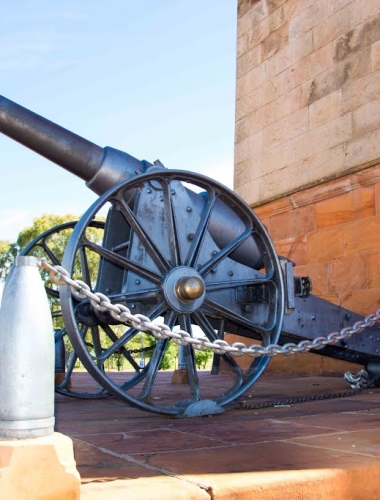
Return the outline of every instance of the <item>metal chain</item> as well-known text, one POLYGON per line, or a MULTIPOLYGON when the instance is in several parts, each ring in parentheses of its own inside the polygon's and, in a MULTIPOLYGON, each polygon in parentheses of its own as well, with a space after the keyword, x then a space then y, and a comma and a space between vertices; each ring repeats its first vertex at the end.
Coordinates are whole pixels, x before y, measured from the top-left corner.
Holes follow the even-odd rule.
MULTIPOLYGON (((131 355, 136 354, 145 353, 154 350, 157 344, 153 344, 155 345, 144 347, 145 348, 133 349, 125 350, 126 353, 131 355)), ((95 347, 92 343, 85 341, 84 344, 88 347, 92 349, 95 349, 95 347)), ((121 349, 114 351, 114 354, 120 354, 122 353, 121 349)), ((106 348, 102 348, 101 350, 106 352, 106 348)))
POLYGON ((292 404, 302 403, 306 402, 349 397, 360 393, 368 387, 361 387, 351 391, 329 394, 315 395, 303 396, 276 401, 253 404, 248 404, 247 399, 239 399, 234 402, 234 409, 243 410, 255 410, 268 408, 275 407, 281 407, 288 406, 292 404))
POLYGON ((311 340, 304 340, 298 343, 288 343, 283 345, 271 344, 264 346, 255 344, 248 346, 240 341, 229 345, 226 341, 219 339, 210 342, 206 336, 194 338, 187 332, 183 330, 172 331, 166 324, 155 324, 147 317, 141 314, 133 314, 124 304, 112 304, 107 296, 98 292, 93 293, 88 285, 82 281, 71 279, 67 270, 60 266, 52 266, 44 259, 40 259, 38 267, 49 271, 50 279, 58 285, 69 285, 75 298, 79 300, 89 299, 92 306, 96 309, 103 312, 107 310, 113 318, 122 323, 127 323, 137 330, 150 333, 158 339, 171 338, 177 344, 183 346, 189 344, 195 349, 203 351, 210 349, 216 354, 223 354, 227 353, 237 357, 247 354, 253 358, 264 356, 273 357, 280 354, 286 355, 320 349, 326 346, 348 338, 370 326, 374 325, 376 321, 380 319, 380 308, 374 313, 367 316, 362 320, 354 323, 351 327, 346 327, 337 332, 332 332, 325 337, 321 336, 311 340))

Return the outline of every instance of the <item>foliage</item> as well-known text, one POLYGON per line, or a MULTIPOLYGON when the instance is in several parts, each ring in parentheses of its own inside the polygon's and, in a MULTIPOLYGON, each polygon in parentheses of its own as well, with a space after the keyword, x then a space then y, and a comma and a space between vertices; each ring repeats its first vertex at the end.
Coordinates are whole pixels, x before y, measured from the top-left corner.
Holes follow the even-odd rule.
MULTIPOLYGON (((16 242, 0 241, 0 280, 5 280, 16 258, 25 247, 34 241, 35 245, 28 255, 33 255, 38 258, 45 257, 52 264, 58 263, 51 260, 53 256, 60 264, 69 239, 72 232, 72 228, 52 232, 42 241, 39 237, 47 231, 68 222, 78 221, 78 217, 71 214, 63 216, 47 214, 34 219, 32 226, 26 228, 20 232, 16 242)), ((61 314, 58 287, 51 281, 48 272, 43 272, 42 276, 47 290, 55 328, 60 330, 64 326, 61 314)), ((129 350, 138 350, 142 347, 154 346, 157 341, 153 335, 145 334, 136 334, 125 347, 129 350)), ((87 266, 87 280, 94 286, 97 278, 99 265, 99 255, 94 252, 86 252, 87 266)), ((166 370, 175 368, 178 352, 178 346, 173 342, 169 342, 159 369, 166 370)), ((131 368, 130 363, 121 352, 115 352, 107 362, 106 369, 113 369, 122 370, 131 368)), ((201 351, 195 350, 195 361, 198 369, 204 369, 212 356, 212 351, 201 351)), ((86 231, 86 237, 93 242, 101 243, 103 235, 103 229, 89 228, 86 231)), ((100 341, 103 348, 110 347, 113 343, 105 331, 99 328, 100 341)), ((143 355, 139 352, 132 355, 138 364, 141 358, 148 364, 154 349, 145 351, 143 355)), ((78 257, 74 267, 74 278, 83 279, 82 265, 78 257)), ((118 338, 126 331, 126 325, 111 325, 118 338)), ((67 335, 64 338, 66 351, 70 353, 73 349, 67 335)), ((94 343, 93 339, 85 337, 90 344, 94 343)))
POLYGON ((199 350, 195 350, 195 358, 196 364, 198 369, 205 369, 207 365, 207 363, 211 360, 213 356, 213 352, 210 350, 203 351, 199 350))

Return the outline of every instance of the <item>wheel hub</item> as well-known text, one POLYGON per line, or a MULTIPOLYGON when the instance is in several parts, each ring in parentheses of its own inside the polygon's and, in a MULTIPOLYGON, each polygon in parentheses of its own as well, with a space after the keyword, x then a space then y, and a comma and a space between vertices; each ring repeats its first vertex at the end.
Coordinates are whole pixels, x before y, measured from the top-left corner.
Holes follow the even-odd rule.
POLYGON ((204 281, 197 271, 192 268, 184 266, 180 266, 169 272, 166 277, 163 284, 163 291, 166 299, 171 308, 177 312, 182 313, 190 313, 196 311, 203 303, 206 292, 204 281))

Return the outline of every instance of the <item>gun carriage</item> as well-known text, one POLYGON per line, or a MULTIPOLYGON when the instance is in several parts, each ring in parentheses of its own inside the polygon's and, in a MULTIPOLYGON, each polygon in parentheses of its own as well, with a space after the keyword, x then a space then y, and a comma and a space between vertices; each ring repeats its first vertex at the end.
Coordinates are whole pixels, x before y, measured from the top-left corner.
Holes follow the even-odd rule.
MULTIPOLYGON (((118 304, 158 324, 163 322, 173 331, 180 329, 196 339, 201 331, 211 343, 219 340, 222 347, 225 333, 234 333, 262 346, 314 339, 326 332, 337 331, 363 318, 358 315, 311 295, 311 284, 308 277, 293 277, 293 263, 278 256, 267 230, 251 208, 233 192, 219 183, 202 175, 180 170, 167 169, 158 161, 151 163, 110 147, 102 148, 5 98, 0 96, 0 131, 82 179, 99 197, 76 224, 69 225, 72 233, 61 264, 74 278, 81 279, 90 290, 106 295, 112 304, 118 304), (90 233, 94 225, 103 232, 101 241, 94 241, 90 233), (107 216, 104 226, 95 221, 106 210, 107 216), (89 265, 90 259, 96 262, 95 269, 89 265)), ((132 357, 128 345, 142 332, 133 322, 127 326, 106 308, 95 304, 85 295, 73 294, 69 286, 61 286, 59 297, 64 326, 74 349, 74 357, 78 357, 101 388, 91 393, 70 390, 66 381, 60 389, 68 395, 94 397, 110 394, 143 409, 173 416, 194 416, 222 412, 258 380, 270 360, 269 356, 252 357, 244 370, 229 350, 214 350, 213 378, 204 385, 203 374, 198 372, 191 342, 182 342, 161 334, 156 342, 148 364, 140 367, 132 357), (158 373, 165 351, 173 340, 180 344, 188 376, 187 396, 177 402, 170 399, 170 392, 157 389, 158 373), (122 380, 103 369, 106 362, 116 352, 130 363, 131 369, 122 380), (223 370, 219 371, 217 361, 223 359, 223 370)), ((329 345, 311 351, 364 365, 379 358, 379 328, 376 323, 364 332, 329 345)), ((39 245, 54 265, 61 262, 44 244, 47 235, 41 235, 23 251, 28 252, 39 245)), ((48 233, 60 232, 61 228, 55 228, 48 233)), ((58 296, 58 291, 50 290, 51 294, 58 296)))

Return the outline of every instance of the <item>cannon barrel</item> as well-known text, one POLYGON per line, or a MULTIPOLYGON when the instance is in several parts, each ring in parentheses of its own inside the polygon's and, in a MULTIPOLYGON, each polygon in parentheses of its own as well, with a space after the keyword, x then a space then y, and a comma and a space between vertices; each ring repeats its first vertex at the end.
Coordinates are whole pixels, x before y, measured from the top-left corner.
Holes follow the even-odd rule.
MULTIPOLYGON (((25 146, 84 180, 89 188, 100 196, 120 182, 125 181, 146 171, 152 165, 145 160, 141 161, 122 151, 109 147, 103 148, 0 95, 0 132, 25 146)), ((244 229, 244 223, 235 215, 231 209, 218 200, 214 214, 209 223, 209 230, 210 234, 219 247, 223 247, 244 229)), ((262 264, 260 252, 253 238, 248 238, 232 255, 237 261, 258 269, 262 264)), ((205 203, 204 198, 190 191, 189 195, 195 207, 201 213, 205 203)))
POLYGON ((146 162, 142 162, 124 152, 109 147, 103 148, 27 109, 0 95, 0 132, 25 146, 84 180, 89 188, 100 195, 119 182, 144 171, 146 167, 146 162))

